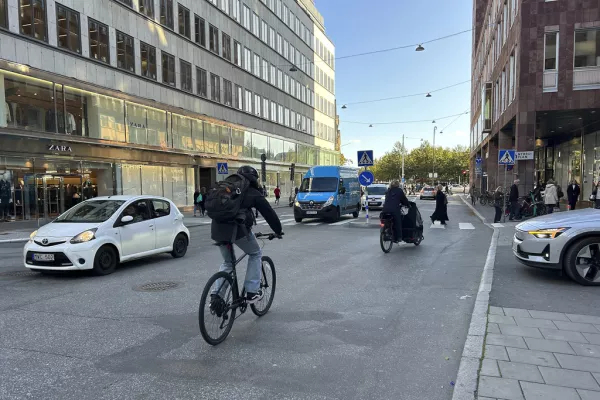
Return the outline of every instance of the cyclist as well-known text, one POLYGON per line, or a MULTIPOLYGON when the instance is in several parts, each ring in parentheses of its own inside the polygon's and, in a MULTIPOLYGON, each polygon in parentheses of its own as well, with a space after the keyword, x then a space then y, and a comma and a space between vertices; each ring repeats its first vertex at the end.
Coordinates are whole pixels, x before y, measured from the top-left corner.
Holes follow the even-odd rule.
POLYGON ((410 204, 404 192, 400 187, 400 184, 398 180, 391 181, 390 187, 385 196, 385 201, 383 206, 382 213, 386 213, 392 215, 394 220, 394 228, 395 236, 394 241, 397 242, 402 239, 402 219, 401 206, 403 205, 408 207, 410 204))
MULTIPOLYGON (((247 179, 250 183, 240 209, 245 211, 246 216, 243 224, 237 227, 235 223, 219 223, 213 220, 211 224, 211 238, 218 243, 221 254, 224 260, 219 271, 231 272, 233 264, 232 253, 228 247, 234 234, 237 234, 233 243, 248 255, 248 262, 244 285, 246 292, 246 301, 250 304, 257 302, 263 297, 260 288, 262 251, 252 231, 254 220, 251 209, 254 208, 261 213, 275 234, 279 236, 283 235, 281 223, 278 216, 260 190, 257 170, 250 166, 243 166, 236 172, 247 179)), ((216 292, 211 295, 211 307, 222 302, 216 292)))

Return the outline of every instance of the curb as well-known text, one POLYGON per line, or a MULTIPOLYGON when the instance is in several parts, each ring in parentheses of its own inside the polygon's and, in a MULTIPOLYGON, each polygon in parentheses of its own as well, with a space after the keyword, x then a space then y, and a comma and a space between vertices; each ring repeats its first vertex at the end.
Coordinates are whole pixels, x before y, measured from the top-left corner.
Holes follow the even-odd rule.
POLYGON ((28 238, 16 238, 14 239, 0 239, 0 244, 11 243, 27 242, 30 239, 28 238))

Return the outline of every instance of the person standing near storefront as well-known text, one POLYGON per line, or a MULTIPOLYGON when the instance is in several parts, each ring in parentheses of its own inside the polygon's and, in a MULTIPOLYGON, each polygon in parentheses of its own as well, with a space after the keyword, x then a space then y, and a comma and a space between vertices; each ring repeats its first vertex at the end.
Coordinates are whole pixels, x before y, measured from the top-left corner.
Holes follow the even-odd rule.
POLYGON ((199 202, 199 204, 201 212, 202 217, 204 217, 206 214, 206 205, 207 191, 206 187, 202 187, 200 190, 200 193, 201 199, 199 202))
POLYGON ((576 208, 576 204, 578 200, 580 193, 580 188, 576 180, 572 180, 571 184, 568 186, 567 193, 568 200, 569 206, 569 210, 575 210, 576 208))
POLYGON ((520 205, 518 201, 519 197, 519 192, 518 185, 521 181, 519 179, 515 179, 513 184, 511 187, 509 196, 510 208, 510 213, 509 220, 521 220, 520 205))
POLYGON ((199 203, 199 199, 201 195, 200 191, 198 186, 196 186, 196 189, 193 195, 193 216, 196 217, 197 215, 197 210, 198 210, 200 206, 199 203))
POLYGON ((494 201, 495 215, 494 219, 494 223, 500 223, 502 215, 503 199, 504 195, 503 193, 503 189, 500 185, 496 190, 493 197, 494 201))
POLYGON ((544 202, 546 206, 548 215, 549 214, 553 213, 555 207, 558 207, 559 199, 558 193, 558 189, 554 182, 551 178, 547 183, 545 190, 544 197, 544 202))

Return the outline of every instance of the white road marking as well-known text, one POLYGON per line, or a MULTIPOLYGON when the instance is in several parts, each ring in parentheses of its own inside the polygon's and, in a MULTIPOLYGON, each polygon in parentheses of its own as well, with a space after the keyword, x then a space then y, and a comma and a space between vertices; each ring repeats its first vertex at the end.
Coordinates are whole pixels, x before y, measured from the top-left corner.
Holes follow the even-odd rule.
POLYGON ((282 224, 288 222, 295 221, 295 219, 293 218, 288 219, 280 220, 280 221, 282 224))
POLYGON ((282 224, 285 226, 293 226, 298 224, 298 223, 294 221, 295 222, 290 222, 282 224))
POLYGON ((291 214, 284 214, 280 215, 280 217, 292 217, 295 215, 291 214))
POLYGON ((430 228, 433 229, 445 229, 445 225, 437 224, 432 224, 430 228))
POLYGON ((492 223, 492 225, 491 223, 492 227, 497 228, 503 228, 504 226, 503 224, 499 223, 492 223))
POLYGON ((341 225, 349 223, 353 221, 353 219, 348 219, 344 220, 337 222, 329 224, 330 225, 334 226, 341 225))
POLYGON ((311 223, 307 223, 304 225, 311 226, 317 226, 323 224, 323 222, 313 222, 311 223))
POLYGON ((476 228, 470 223, 459 223, 459 228, 462 230, 472 230, 476 228))

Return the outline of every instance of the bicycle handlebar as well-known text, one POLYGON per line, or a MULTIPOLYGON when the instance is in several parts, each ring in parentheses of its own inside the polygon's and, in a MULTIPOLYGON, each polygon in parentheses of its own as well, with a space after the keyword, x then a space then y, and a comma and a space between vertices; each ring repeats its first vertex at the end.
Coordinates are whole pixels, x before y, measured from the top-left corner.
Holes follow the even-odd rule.
POLYGON ((271 241, 272 240, 276 239, 274 238, 281 239, 284 234, 282 231, 280 235, 278 235, 274 233, 266 233, 264 234, 259 232, 255 234, 256 239, 257 238, 266 238, 271 241))

